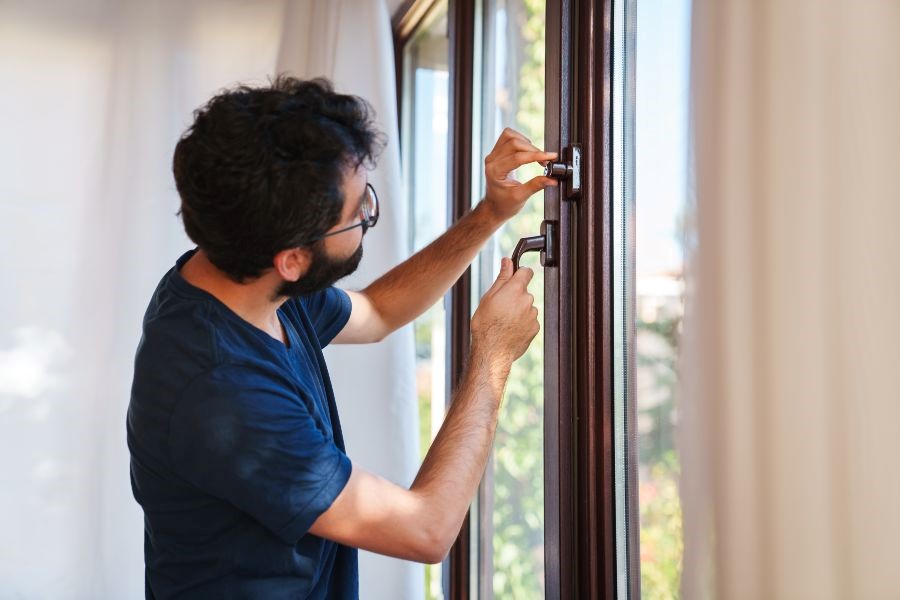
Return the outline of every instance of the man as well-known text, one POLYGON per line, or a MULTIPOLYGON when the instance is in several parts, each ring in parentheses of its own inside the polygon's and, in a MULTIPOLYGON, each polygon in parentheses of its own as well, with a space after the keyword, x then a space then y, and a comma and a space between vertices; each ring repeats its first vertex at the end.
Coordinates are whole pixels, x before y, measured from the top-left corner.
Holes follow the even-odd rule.
POLYGON ((173 167, 185 229, 198 248, 185 253, 162 279, 148 306, 138 352, 127 422, 133 493, 145 512, 146 598, 356 598, 358 594, 357 548, 419 562, 441 562, 455 538, 486 465, 510 364, 522 355, 539 329, 533 299, 526 289, 533 272, 525 267, 514 274, 508 258, 471 320, 471 353, 448 415, 409 490, 353 465, 346 454, 337 409, 321 349, 330 343, 373 343, 413 320, 444 295, 502 223, 518 213, 530 195, 556 182, 542 175, 522 184, 506 176, 524 163, 553 159, 518 133, 507 128, 486 160, 487 192, 482 202, 436 241, 359 292, 343 291, 332 284, 355 270, 361 258, 363 235, 378 220, 378 201, 366 173, 384 143, 364 99, 335 93, 327 80, 302 81, 282 76, 266 88, 239 87, 216 96, 195 114, 195 122, 175 147, 173 167))

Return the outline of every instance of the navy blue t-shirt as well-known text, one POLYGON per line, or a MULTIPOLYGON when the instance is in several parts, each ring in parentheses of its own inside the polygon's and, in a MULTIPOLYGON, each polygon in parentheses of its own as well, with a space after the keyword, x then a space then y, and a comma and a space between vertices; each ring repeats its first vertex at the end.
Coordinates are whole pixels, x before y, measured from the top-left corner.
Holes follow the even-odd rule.
POLYGON ((358 598, 357 550, 307 533, 313 521, 330 506, 348 481, 352 462, 347 458, 333 393, 322 350, 347 323, 351 309, 349 295, 335 287, 285 302, 277 311, 289 339, 287 346, 238 316, 210 294, 188 283, 178 271, 196 250, 186 252, 160 281, 144 317, 126 423, 133 493, 145 514, 145 586, 147 598, 358 598))

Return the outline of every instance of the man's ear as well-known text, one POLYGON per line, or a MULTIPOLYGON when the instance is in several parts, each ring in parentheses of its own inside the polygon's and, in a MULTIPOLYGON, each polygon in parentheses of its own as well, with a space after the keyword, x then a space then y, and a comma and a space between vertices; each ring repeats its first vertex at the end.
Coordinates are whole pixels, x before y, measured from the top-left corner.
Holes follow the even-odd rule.
POLYGON ((280 251, 273 257, 273 266, 276 272, 285 280, 295 282, 299 280, 308 270, 311 264, 312 258, 312 252, 307 248, 291 248, 280 251))

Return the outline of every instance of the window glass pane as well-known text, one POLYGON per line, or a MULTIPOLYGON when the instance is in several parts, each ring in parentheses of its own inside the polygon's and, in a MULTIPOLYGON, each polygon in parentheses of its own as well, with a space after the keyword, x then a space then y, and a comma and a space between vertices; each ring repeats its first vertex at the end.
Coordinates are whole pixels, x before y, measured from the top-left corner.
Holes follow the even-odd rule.
POLYGON ((636 549, 631 547, 635 538, 633 532, 639 528, 639 520, 633 512, 630 492, 636 487, 631 433, 634 429, 635 368, 634 329, 634 291, 635 155, 635 86, 635 38, 634 34, 635 0, 624 0, 613 4, 612 27, 613 55, 611 101, 611 164, 612 186, 611 200, 612 276, 613 441, 612 455, 613 459, 616 584, 617 596, 624 598, 635 597, 630 559, 636 549))
POLYGON ((642 598, 677 598, 679 594, 682 553, 681 513, 678 490, 679 462, 674 432, 677 421, 677 360, 683 310, 683 226, 686 208, 688 149, 688 87, 690 0, 641 0, 637 2, 635 158, 636 162, 636 308, 636 390, 639 451, 640 562, 642 598))
MULTIPOLYGON (((447 33, 447 1, 434 7, 404 48, 403 60, 402 121, 402 156, 406 199, 409 210, 410 233, 409 246, 410 253, 420 250, 446 230, 449 198, 447 194, 449 110, 449 47, 447 33)), ((440 301, 413 322, 416 354, 416 378, 420 431, 420 461, 424 458, 431 443, 441 426, 445 412, 447 382, 446 373, 447 357, 446 314, 444 302, 440 301)), ((442 599, 442 565, 425 565, 425 587, 427 599, 442 599)))
MULTIPOLYGON (((533 341, 527 353, 514 364, 509 378, 490 461, 478 498, 478 544, 472 567, 478 565, 478 598, 544 598, 543 339, 542 331, 533 341)), ((473 171, 478 187, 472 201, 481 199, 485 190, 483 159, 492 149, 503 128, 510 127, 526 135, 538 148, 544 148, 544 38, 545 0, 483 0, 478 30, 481 34, 476 46, 475 156, 479 159, 473 171)), ((495 280, 501 256, 510 256, 520 238, 539 234, 543 215, 543 193, 531 197, 521 213, 505 224, 481 254, 475 278, 473 305, 495 280)), ((538 253, 527 253, 521 263, 534 269, 535 275, 529 286, 543 322, 543 273, 538 253)), ((513 176, 522 183, 544 172, 539 164, 530 164, 516 171, 513 176)))

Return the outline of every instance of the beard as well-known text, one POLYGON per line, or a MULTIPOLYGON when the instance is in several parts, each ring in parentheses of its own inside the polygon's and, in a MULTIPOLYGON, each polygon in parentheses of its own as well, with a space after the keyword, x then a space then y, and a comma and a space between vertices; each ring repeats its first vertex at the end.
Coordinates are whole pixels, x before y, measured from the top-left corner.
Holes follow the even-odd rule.
POLYGON ((352 255, 344 259, 333 259, 325 253, 323 245, 320 241, 312 245, 312 258, 310 266, 306 274, 297 281, 284 281, 276 291, 276 297, 287 297, 294 298, 314 293, 326 289, 342 278, 354 272, 358 267, 363 255, 362 243, 352 255))

